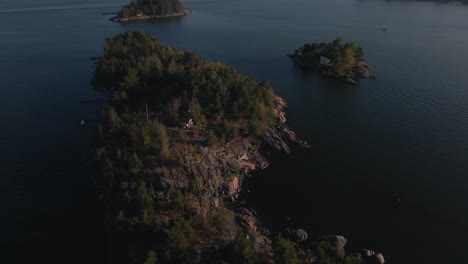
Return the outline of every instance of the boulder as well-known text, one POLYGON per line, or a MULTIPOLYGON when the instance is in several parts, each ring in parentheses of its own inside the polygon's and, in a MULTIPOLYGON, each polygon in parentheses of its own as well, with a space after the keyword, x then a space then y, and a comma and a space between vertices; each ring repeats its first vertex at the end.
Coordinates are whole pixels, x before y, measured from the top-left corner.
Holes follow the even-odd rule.
POLYGON ((377 253, 377 254, 373 251, 372 250, 364 249, 362 252, 363 259, 364 259, 366 264, 384 264, 385 262, 385 260, 382 254, 381 253, 377 253))
POLYGON ((365 257, 369 257, 375 255, 375 252, 371 250, 367 249, 363 249, 362 251, 362 255, 365 257))
POLYGON ((299 242, 303 242, 303 241, 307 240, 308 236, 307 232, 305 230, 301 229, 297 229, 296 232, 297 241, 299 242))
POLYGON ((287 235, 288 238, 296 242, 300 242, 299 243, 307 240, 308 236, 307 232, 305 230, 301 229, 286 229, 287 235))
POLYGON ((377 253, 375 256, 375 260, 376 259, 378 264, 384 264, 385 262, 385 260, 382 254, 381 253, 377 253))
POLYGON ((324 237, 323 241, 326 247, 331 251, 332 251, 335 256, 339 258, 343 258, 345 256, 346 250, 345 252, 345 248, 347 241, 347 239, 342 236, 335 235, 332 235, 324 237))
POLYGON ((347 239, 342 236, 334 235, 332 236, 327 236, 325 239, 325 240, 328 244, 329 245, 335 248, 344 248, 347 242, 347 239))

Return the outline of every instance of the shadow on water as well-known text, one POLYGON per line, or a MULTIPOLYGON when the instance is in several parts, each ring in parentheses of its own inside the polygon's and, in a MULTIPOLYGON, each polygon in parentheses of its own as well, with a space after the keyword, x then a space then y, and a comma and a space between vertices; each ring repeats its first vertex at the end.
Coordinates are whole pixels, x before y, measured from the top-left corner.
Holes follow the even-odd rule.
POLYGON ((291 62, 291 67, 293 70, 293 75, 296 79, 304 81, 305 87, 312 89, 320 89, 329 93, 339 95, 344 95, 356 92, 359 86, 353 85, 337 79, 322 76, 320 72, 320 66, 310 67, 302 67, 297 65, 293 62, 291 62))
POLYGON ((103 209, 96 200, 90 200, 83 203, 84 208, 22 208, 21 210, 25 212, 20 218, 10 218, 9 220, 14 222, 5 221, 1 224, 5 226, 9 225, 13 226, 19 230, 11 240, 7 239, 2 239, 0 243, 3 263, 49 263, 53 264, 58 263, 106 263, 106 236, 104 223, 101 219, 103 214, 103 209), (41 226, 40 230, 37 226, 41 226))
POLYGON ((278 154, 271 157, 271 165, 266 169, 255 173, 245 180, 241 197, 252 209, 256 210, 261 220, 275 234, 289 228, 304 228, 312 237, 332 234, 343 235, 351 240, 347 243, 353 251, 369 248, 383 253, 389 263, 453 263, 464 258, 464 245, 455 242, 466 236, 467 229, 463 224, 453 219, 442 217, 427 204, 423 205, 415 203, 406 195, 380 188, 371 181, 367 182, 360 177, 347 177, 349 171, 366 174, 366 170, 348 161, 339 153, 326 153, 317 148, 310 150, 301 150, 290 155, 278 154), (436 238, 442 247, 446 242, 452 245, 453 252, 448 256, 433 243, 436 238), (411 246, 428 249, 432 254, 422 255, 418 252, 412 252, 411 246), (427 239, 420 239, 422 233, 427 239))

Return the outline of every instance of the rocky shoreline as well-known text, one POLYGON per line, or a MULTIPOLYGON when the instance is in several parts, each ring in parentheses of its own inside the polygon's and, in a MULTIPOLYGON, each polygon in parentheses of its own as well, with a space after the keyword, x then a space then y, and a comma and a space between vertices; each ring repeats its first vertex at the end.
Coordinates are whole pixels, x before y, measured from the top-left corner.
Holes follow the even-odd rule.
MULTIPOLYGON (((275 111, 277 118, 275 128, 267 131, 263 137, 260 146, 258 140, 248 137, 243 137, 218 147, 200 147, 185 153, 185 164, 178 169, 174 169, 168 173, 163 173, 162 168, 155 167, 155 171, 161 181, 164 190, 160 195, 164 196, 168 191, 176 189, 188 189, 190 183, 186 176, 192 174, 198 186, 202 186, 206 191, 210 206, 209 210, 214 211, 223 208, 228 208, 235 213, 236 220, 242 229, 242 234, 246 234, 254 242, 254 246, 257 251, 267 253, 264 259, 273 259, 271 254, 272 242, 269 231, 258 220, 255 212, 244 207, 238 200, 244 177, 256 170, 260 170, 269 166, 269 162, 265 155, 268 150, 290 153, 293 145, 307 149, 308 145, 296 139, 295 134, 285 124, 286 120, 284 109, 287 103, 280 97, 275 95, 275 111)), ((210 243, 209 239, 200 243, 205 246, 199 249, 204 255, 219 251, 219 245, 210 243)), ((201 216, 207 213, 201 208, 196 207, 192 208, 195 215, 201 216)))
POLYGON ((301 67, 306 68, 315 68, 319 70, 321 75, 325 77, 340 80, 353 85, 358 86, 359 84, 359 80, 364 79, 370 79, 375 80, 375 76, 371 75, 371 66, 364 62, 360 62, 358 66, 355 67, 350 71, 344 75, 338 75, 328 70, 327 67, 320 65, 320 62, 317 62, 296 54, 291 54, 287 56, 289 56, 295 64, 301 67))
POLYGON ((368 64, 364 62, 360 62, 358 67, 357 65, 355 68, 344 75, 341 76, 333 73, 324 69, 321 72, 322 76, 335 79, 344 81, 350 84, 357 86, 359 85, 359 80, 364 79, 370 79, 375 80, 374 76, 370 74, 371 70, 371 66, 368 64))
MULTIPOLYGON (((184 141, 193 143, 174 143, 173 148, 183 156, 183 161, 177 166, 168 166, 150 158, 145 158, 144 162, 147 172, 147 178, 158 179, 151 188, 153 198, 161 209, 156 212, 154 217, 162 225, 171 223, 178 215, 172 210, 163 210, 167 205, 167 199, 180 190, 189 190, 195 184, 197 189, 203 192, 204 201, 195 198, 184 206, 186 211, 195 219, 203 219, 214 212, 226 209, 234 213, 236 224, 242 230, 231 230, 220 237, 216 232, 198 236, 193 255, 193 263, 204 263, 212 261, 213 255, 222 250, 222 246, 238 236, 246 235, 248 239, 252 241, 255 252, 262 252, 261 261, 269 263, 274 263, 272 250, 273 244, 269 230, 263 226, 257 217, 255 211, 245 208, 242 202, 238 201, 244 177, 256 170, 260 170, 270 166, 265 154, 270 151, 280 151, 286 153, 291 153, 291 147, 309 148, 306 143, 296 139, 295 133, 287 127, 285 114, 286 102, 280 96, 275 96, 275 108, 276 122, 275 126, 264 133, 260 142, 254 137, 240 137, 226 144, 218 146, 204 146, 200 143, 200 138, 194 135, 199 133, 197 126, 187 127, 167 127, 171 134, 179 134, 183 133, 188 136, 184 141)), ((115 199, 113 192, 110 188, 105 188, 103 194, 104 201, 106 205, 106 219, 108 230, 111 255, 118 255, 116 242, 120 228, 114 222, 112 205, 115 199)), ((112 138, 113 131, 112 127, 103 126, 104 130, 110 131, 108 135, 104 134, 100 143, 114 148, 119 144, 112 138)), ((135 113, 132 118, 145 119, 139 113, 135 113)), ((170 262, 170 258, 162 256, 160 260, 170 262)), ((118 122, 126 122, 122 116, 118 122)), ((104 187, 108 184, 104 181, 104 187)))
POLYGON ((183 8, 183 12, 171 14, 170 15, 158 16, 152 16, 142 15, 125 18, 120 18, 117 16, 111 18, 110 20, 114 22, 122 22, 143 21, 154 20, 168 18, 177 17, 181 17, 190 15, 192 13, 192 9, 188 8, 183 8))
MULTIPOLYGON (((193 183, 187 175, 191 175, 199 188, 204 188, 206 197, 209 197, 209 205, 204 207, 200 201, 188 205, 187 210, 196 218, 203 218, 212 211, 220 210, 226 208, 234 212, 236 221, 242 231, 232 232, 231 237, 217 238, 210 236, 198 237, 195 253, 192 257, 194 263, 204 263, 212 261, 212 256, 221 250, 219 239, 233 239, 236 235, 246 235, 252 242, 256 252, 262 252, 261 263, 277 263, 273 249, 273 238, 271 233, 259 220, 255 211, 247 208, 238 200, 244 177, 256 170, 261 170, 269 166, 269 162, 265 154, 270 151, 283 152, 289 154, 292 148, 310 148, 308 144, 296 138, 295 133, 286 126, 285 109, 287 105, 285 100, 275 95, 275 104, 276 124, 274 129, 269 129, 264 135, 260 144, 257 140, 249 137, 239 138, 222 146, 214 147, 204 147, 200 146, 187 149, 187 146, 178 146, 185 157, 182 165, 169 169, 157 163, 152 163, 150 159, 145 161, 151 173, 150 177, 159 179, 157 185, 159 190, 153 193, 155 199, 171 196, 171 192, 183 189, 189 189, 193 183)), ((331 235, 308 240, 306 231, 300 229, 296 230, 285 229, 283 235, 297 244, 297 254, 303 263, 322 263, 324 256, 321 255, 320 250, 325 250, 328 257, 337 261, 328 263, 343 263, 337 260, 348 258, 360 260, 366 264, 383 264, 385 261, 382 254, 365 249, 360 252, 348 252, 346 247, 347 239, 338 235, 331 235), (310 248, 307 242, 313 243, 321 248, 318 252, 310 248)), ((164 223, 173 221, 173 216, 170 212, 162 210, 157 212, 155 218, 164 223)), ((181 129, 186 131, 191 129, 172 127, 172 133, 179 133, 181 129)), ((109 208, 107 217, 109 226, 113 226, 109 208)), ((198 138, 190 138, 187 140, 196 142, 198 138)), ((161 260, 170 261, 166 260, 162 256, 161 260)))

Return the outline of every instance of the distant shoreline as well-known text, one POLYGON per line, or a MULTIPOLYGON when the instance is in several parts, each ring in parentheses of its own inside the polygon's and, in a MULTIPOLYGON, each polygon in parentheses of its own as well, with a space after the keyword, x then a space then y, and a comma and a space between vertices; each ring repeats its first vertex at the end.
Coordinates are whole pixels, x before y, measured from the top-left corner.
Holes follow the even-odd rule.
POLYGON ((154 20, 163 18, 178 17, 187 16, 191 14, 192 13, 192 9, 188 8, 184 8, 182 12, 170 14, 171 15, 157 16, 149 16, 145 15, 128 17, 129 18, 119 18, 116 16, 111 18, 110 20, 114 22, 124 22, 139 21, 154 20))
MULTIPOLYGON (((461 1, 454 1, 436 0, 411 0, 409 1, 424 2, 431 2, 447 4, 452 5, 459 6, 463 6, 468 5, 468 1, 465 0, 461 1)), ((386 0, 392 2, 400 1, 402 2, 406 2, 409 0, 386 0)))

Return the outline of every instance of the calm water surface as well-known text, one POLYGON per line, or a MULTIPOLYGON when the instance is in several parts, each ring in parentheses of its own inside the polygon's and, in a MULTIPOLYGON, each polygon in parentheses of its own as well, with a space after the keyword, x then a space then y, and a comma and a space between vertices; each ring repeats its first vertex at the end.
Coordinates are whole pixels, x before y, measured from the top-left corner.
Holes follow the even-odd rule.
POLYGON ((342 234, 351 239, 351 246, 372 248, 382 252, 389 263, 467 263, 468 215, 468 66, 468 7, 429 3, 352 0, 289 0, 185 1, 194 13, 186 18, 147 23, 115 24, 101 14, 117 10, 126 1, 54 0, 23 0, 0 2, 0 115, 2 122, 0 133, 0 250, 9 263, 21 263, 27 260, 46 263, 74 260, 100 264, 105 258, 105 239, 100 208, 95 198, 94 183, 89 167, 89 144, 94 133, 94 123, 81 128, 80 119, 95 119, 100 107, 93 105, 80 105, 79 101, 98 97, 89 87, 93 64, 88 58, 100 55, 105 38, 126 30, 145 30, 166 44, 195 51, 207 59, 225 62, 254 77, 271 81, 276 91, 288 101, 288 124, 301 136, 311 143, 313 150, 281 158, 246 184, 256 192, 245 193, 244 197, 274 231, 287 226, 302 227, 312 234, 342 234), (357 88, 302 71, 294 66, 285 55, 305 42, 330 41, 340 35, 363 46, 377 80, 364 82, 357 88), (400 205, 393 202, 395 195, 401 198, 400 205), (292 219, 285 224, 285 217, 292 219))

